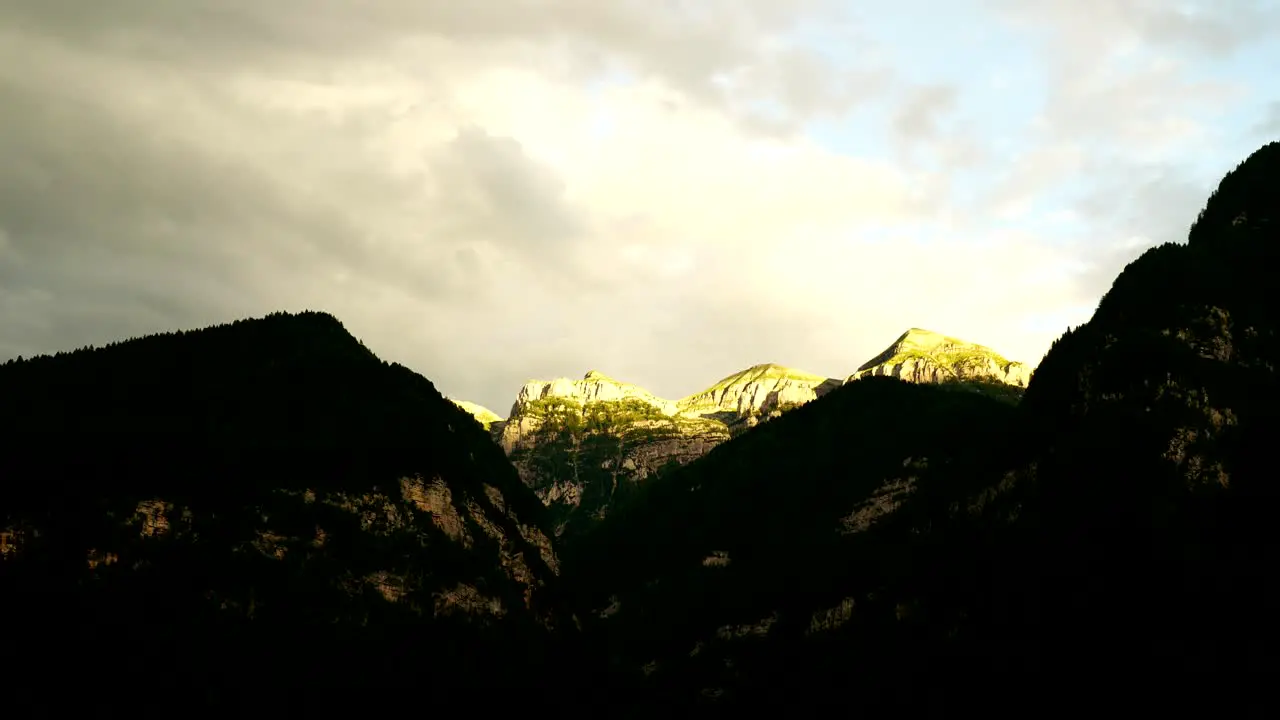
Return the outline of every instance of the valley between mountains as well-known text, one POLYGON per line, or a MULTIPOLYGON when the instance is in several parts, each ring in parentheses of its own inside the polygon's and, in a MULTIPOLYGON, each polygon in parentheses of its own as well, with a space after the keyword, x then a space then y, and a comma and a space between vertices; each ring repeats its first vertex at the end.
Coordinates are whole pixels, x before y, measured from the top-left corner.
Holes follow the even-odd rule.
POLYGON ((1261 715, 1280 664, 1280 545, 1276 445, 1280 425, 1280 143, 1267 144, 1226 173, 1181 242, 1149 248, 1120 271, 1087 323, 1065 330, 1034 370, 982 346, 913 328, 844 377, 825 378, 774 365, 755 365, 675 401, 593 371, 580 378, 527 382, 506 417, 444 396, 426 376, 376 355, 327 312, 281 313, 4 362, 0 367, 0 617, 5 619, 4 697, 11 703, 237 714, 328 712, 400 702, 410 711, 627 718, 837 713, 900 717, 1116 709, 1187 712, 1200 699, 1217 715, 1261 715))
POLYGON ((1031 377, 1031 367, 1009 360, 990 348, 914 327, 844 378, 828 378, 774 364, 756 365, 726 377, 703 390, 673 402, 594 370, 577 380, 530 381, 521 388, 505 420, 487 408, 465 401, 454 401, 478 420, 505 452, 524 481, 550 509, 556 536, 578 534, 604 518, 612 507, 629 499, 643 480, 676 469, 702 457, 718 445, 758 425, 823 396, 841 385, 865 377, 884 376, 917 383, 944 383, 1017 402, 1031 377))

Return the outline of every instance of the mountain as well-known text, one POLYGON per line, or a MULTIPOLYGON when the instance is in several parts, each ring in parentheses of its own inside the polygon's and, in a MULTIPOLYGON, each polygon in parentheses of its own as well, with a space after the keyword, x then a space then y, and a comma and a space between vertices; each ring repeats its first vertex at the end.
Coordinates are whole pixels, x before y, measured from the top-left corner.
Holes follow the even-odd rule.
POLYGON ((736 432, 754 425, 763 417, 775 417, 788 410, 810 401, 839 385, 839 381, 772 364, 760 364, 726 377, 707 389, 677 401, 680 413, 686 416, 717 419, 736 432))
POLYGON ((561 378, 549 381, 532 380, 526 383, 519 392, 509 414, 509 421, 499 429, 499 441, 508 454, 517 447, 527 444, 529 435, 541 424, 543 412, 548 406, 548 401, 567 401, 580 406, 600 402, 617 402, 633 400, 650 407, 660 415, 668 417, 676 414, 677 410, 673 402, 661 399, 644 389, 634 385, 618 381, 592 369, 580 380, 561 378))
POLYGON ((1022 469, 1027 504, 1035 503, 1039 513, 1023 552, 1035 551, 1046 568, 1035 587, 1046 611, 1062 621, 1042 627, 1038 640, 1046 653, 1066 652, 1107 641, 1106 670, 1140 666, 1159 673, 1215 672, 1234 676, 1274 669, 1280 598, 1270 571, 1280 557, 1272 520, 1280 487, 1275 484, 1274 439, 1280 429, 1280 308, 1275 291, 1280 258, 1280 142, 1259 149, 1224 177, 1189 230, 1187 244, 1166 244, 1149 250, 1122 270, 1087 324, 1066 332, 1048 352, 1023 400, 1035 442, 1046 449, 1036 465, 1022 469))
MULTIPOLYGON (((1030 703, 1142 702, 1145 708, 1184 708, 1194 693, 1211 693, 1218 710, 1249 698, 1246 687, 1220 694, 1219 683, 1277 669, 1280 593, 1272 571, 1280 557, 1273 517, 1280 491, 1274 480, 1274 439, 1280 430, 1280 306, 1273 293, 1280 260, 1280 143, 1273 142, 1226 175, 1190 230, 1188 242, 1151 248, 1122 271, 1088 323, 1065 333, 1046 355, 1017 405, 967 390, 964 383, 917 384, 892 377, 866 376, 719 446, 700 460, 650 482, 627 504, 564 550, 565 572, 594 647, 626 681, 675 703, 740 710, 776 703, 853 703, 863 711, 978 710, 1027 698, 1030 703), (1168 681, 1196 677, 1170 693, 1168 681)), ((903 346, 953 347, 950 340, 919 342, 909 334, 867 368, 890 363, 903 346)))
POLYGON ((844 382, 850 382, 866 376, 889 376, 912 382, 973 382, 994 381, 1016 388, 1025 388, 1030 381, 1032 369, 1023 363, 1010 361, 989 348, 918 328, 911 328, 885 350, 861 366, 844 382))
MULTIPOLYGON (((594 370, 578 380, 529 381, 521 389, 506 421, 489 425, 524 480, 551 509, 556 536, 572 536, 597 522, 634 493, 637 483, 700 458, 723 441, 822 396, 841 385, 841 381, 770 363, 757 365, 725 377, 708 388, 674 402, 659 397, 636 385, 620 382, 594 370)), ((993 396, 1016 401, 1023 388, 1005 381, 1022 381, 1023 365, 1005 360, 987 348, 920 330, 911 330, 850 380, 868 374, 901 374, 902 368, 913 368, 906 376, 920 382, 959 382, 993 396)))
POLYGON ((601 519, 635 491, 637 483, 700 458, 718 444, 763 420, 803 404, 839 385, 839 381, 772 364, 762 364, 728 376, 707 389, 674 402, 659 397, 638 386, 621 382, 594 370, 578 380, 529 381, 521 388, 507 421, 491 424, 492 431, 523 479, 551 509, 556 535, 573 535, 601 519))
POLYGON ((485 428, 420 375, 380 360, 327 314, 285 314, 5 363, 0 369, 0 611, 18 631, 7 634, 6 696, 83 697, 87 681, 97 708, 181 691, 180 707, 318 706, 390 686, 424 698, 480 699, 466 690, 504 690, 527 708, 554 699, 558 716, 618 716, 639 697, 662 712, 721 714, 811 706, 900 716, 1073 706, 1181 710, 1204 694, 1218 715, 1270 690, 1261 679, 1280 669, 1280 597, 1274 441, 1280 434, 1280 142, 1260 149, 1224 177, 1182 243, 1149 249, 1121 272, 1088 322, 1058 338, 1018 398, 983 391, 1003 382, 929 367, 977 368, 1012 379, 1010 366, 943 337, 909 332, 872 366, 902 367, 837 385, 770 365, 750 369, 677 403, 600 375, 526 385, 508 419, 485 428), (729 425, 779 410, 808 391, 814 398, 742 433, 729 425), (557 516, 556 498, 579 492, 577 510, 557 516), (552 530, 577 524, 574 542, 557 545, 552 530), (590 695, 606 696, 613 706, 584 708, 590 695), (623 482, 628 459, 644 482, 623 482))
POLYGON ((612 504, 622 501, 639 482, 667 468, 690 462, 730 436, 727 428, 721 421, 680 414, 677 405, 636 386, 617 381, 593 370, 579 380, 530 381, 522 387, 507 421, 493 426, 494 435, 525 482, 549 508, 557 535, 590 525, 604 515, 612 504))
POLYGON ((493 424, 502 421, 502 418, 492 411, 487 408, 471 402, 456 400, 451 400, 458 406, 473 416, 482 426, 486 431, 491 430, 493 424))
POLYGON ((572 636, 572 621, 557 598, 559 566, 544 508, 482 429, 422 376, 378 359, 329 315, 305 311, 4 363, 0 368, 0 604, 5 618, 20 619, 25 632, 5 639, 10 652, 24 658, 13 674, 49 667, 108 686, 137 681, 189 689, 196 697, 226 703, 267 694, 392 685, 541 688, 559 636, 572 636))
POLYGON ((837 662, 849 690, 863 708, 888 668, 900 669, 905 657, 879 641, 866 657, 823 654, 829 642, 846 642, 856 650, 874 638, 859 627, 895 612, 895 597, 876 597, 881 586, 908 573, 953 578, 953 573, 921 565, 920 542, 910 527, 919 517, 942 516, 1000 468, 1015 427, 1015 406, 953 384, 913 384, 886 377, 872 377, 843 386, 808 404, 723 443, 700 460, 644 484, 635 496, 563 550, 566 575, 576 588, 578 608, 596 642, 597 650, 636 692, 657 692, 689 703, 744 701, 753 688, 791 688, 808 702, 816 696, 809 678, 819 657, 837 662))

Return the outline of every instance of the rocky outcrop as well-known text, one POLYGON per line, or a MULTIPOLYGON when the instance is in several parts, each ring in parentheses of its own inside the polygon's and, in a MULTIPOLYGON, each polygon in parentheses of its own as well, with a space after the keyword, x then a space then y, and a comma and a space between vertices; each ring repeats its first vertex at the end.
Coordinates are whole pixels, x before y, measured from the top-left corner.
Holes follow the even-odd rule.
POLYGON ((574 531, 600 519, 635 490, 635 485, 667 468, 681 467, 699 458, 736 433, 811 400, 838 386, 840 381, 765 363, 731 375, 705 390, 673 403, 644 389, 591 370, 580 380, 529 381, 520 390, 508 420, 491 423, 491 433, 507 454, 523 480, 552 510, 557 534, 574 531))
POLYGON ((636 484, 666 468, 682 465, 697 459, 730 436, 727 427, 717 420, 681 416, 675 403, 656 396, 642 388, 617 381, 594 370, 579 380, 532 381, 523 385, 507 421, 493 424, 491 431, 522 479, 550 509, 556 534, 571 533, 604 517, 612 506, 634 492, 636 484))
POLYGON ((548 409, 553 409, 567 403, 582 407, 594 403, 615 403, 627 400, 634 400, 653 408, 664 416, 676 415, 676 404, 661 398, 640 387, 615 380, 593 369, 580 380, 561 378, 548 381, 532 380, 522 386, 510 411, 509 419, 494 429, 498 442, 508 454, 520 447, 526 447, 533 441, 548 409))
POLYGON ((549 398, 571 399, 581 403, 635 399, 642 401, 658 409, 665 415, 673 415, 677 412, 676 404, 661 398, 638 386, 618 381, 598 371, 588 371, 580 381, 561 377, 550 381, 530 381, 522 387, 510 412, 512 417, 520 414, 529 403, 549 398))
POLYGON ((710 417, 718 419, 730 426, 741 424, 753 427, 761 417, 775 416, 788 409, 814 400, 840 384, 840 380, 827 378, 773 364, 761 364, 726 377, 707 389, 682 399, 677 403, 680 413, 688 417, 710 417))
POLYGON ((923 329, 914 328, 907 331, 884 351, 863 365, 844 381, 849 382, 868 376, 892 376, 908 382, 927 383, 994 381, 1018 388, 1025 388, 1030 380, 1032 368, 1020 362, 1010 361, 989 348, 923 329))

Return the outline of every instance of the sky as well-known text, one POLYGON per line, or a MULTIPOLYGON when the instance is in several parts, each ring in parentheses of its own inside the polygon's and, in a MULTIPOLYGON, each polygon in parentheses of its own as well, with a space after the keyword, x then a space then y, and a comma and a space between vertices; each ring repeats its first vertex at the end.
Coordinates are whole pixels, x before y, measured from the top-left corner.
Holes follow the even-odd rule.
POLYGON ((914 326, 965 338, 1034 365, 1063 330, 1085 322, 1117 273, 1148 246, 1180 240, 1222 175, 1279 133, 1280 0, 949 0, 466 0, 116 0, 0 0, 0 360, 286 311, 329 311, 374 352, 429 377, 443 393, 506 413, 523 382, 600 371, 676 399, 751 365, 768 361, 841 378, 914 326))

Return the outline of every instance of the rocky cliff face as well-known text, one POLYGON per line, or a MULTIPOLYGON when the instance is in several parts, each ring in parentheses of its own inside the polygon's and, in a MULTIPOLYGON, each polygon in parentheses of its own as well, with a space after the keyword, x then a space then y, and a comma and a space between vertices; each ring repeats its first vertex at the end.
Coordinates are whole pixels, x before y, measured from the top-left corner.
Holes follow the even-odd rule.
MULTIPOLYGON (((596 522, 632 492, 636 484, 666 468, 680 467, 701 457, 724 440, 822 396, 841 385, 841 381, 773 364, 760 364, 726 377, 708 388, 674 402, 592 370, 579 380, 530 381, 521 388, 508 420, 491 423, 491 431, 524 480, 553 511, 558 534, 596 522)), ((1009 362, 987 348, 922 330, 911 330, 851 378, 882 374, 922 383, 991 381, 1020 392, 1030 371, 1021 364, 1009 362)))
POLYGON ((676 468, 697 459, 734 434, 813 399, 839 385, 839 381, 770 364, 756 366, 728 377, 707 389, 676 402, 663 399, 642 388, 613 379, 595 370, 578 380, 530 381, 521 388, 508 420, 492 424, 492 433, 524 480, 553 511, 558 534, 591 525, 636 490, 635 485, 665 469, 676 468))
POLYGON ((728 437, 728 429, 719 421, 679 415, 677 404, 658 397, 640 387, 617 381, 593 370, 579 380, 530 381, 521 388, 508 420, 492 425, 493 436, 507 454, 523 480, 552 511, 557 534, 592 523, 634 489, 634 485, 667 467, 682 465, 697 458, 728 437))
POLYGON ((884 351, 863 365, 844 381, 849 382, 868 376, 889 376, 912 382, 939 383, 946 382, 995 381, 1019 388, 1025 388, 1030 380, 1032 368, 1020 362, 1009 361, 989 348, 918 328, 913 328, 902 335, 884 351))
POLYGON ((840 384, 839 380, 827 378, 773 364, 763 364, 752 367, 723 379, 708 389, 682 399, 676 404, 681 414, 690 417, 702 417, 718 419, 731 428, 754 426, 762 418, 775 417, 786 410, 816 399, 840 384))
POLYGON ((546 408, 556 406, 559 401, 566 401, 581 406, 601 402, 615 403, 626 400, 635 400, 654 409, 665 416, 675 415, 677 409, 674 403, 660 398, 640 387, 617 381, 593 369, 580 380, 560 378, 549 381, 531 381, 522 386, 512 407, 507 421, 497 429, 497 437, 504 450, 509 454, 518 447, 527 447, 533 435, 542 424, 546 408))

